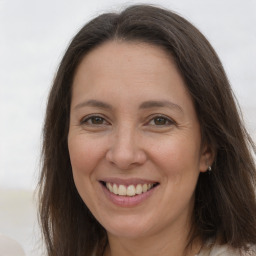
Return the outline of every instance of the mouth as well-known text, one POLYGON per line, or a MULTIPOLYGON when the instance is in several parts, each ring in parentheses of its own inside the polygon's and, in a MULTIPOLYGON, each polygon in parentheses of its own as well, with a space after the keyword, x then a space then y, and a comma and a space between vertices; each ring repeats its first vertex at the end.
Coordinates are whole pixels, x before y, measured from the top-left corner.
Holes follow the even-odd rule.
POLYGON ((128 197, 134 197, 141 194, 145 193, 151 190, 160 184, 158 182, 152 183, 131 184, 120 184, 102 181, 100 181, 103 186, 111 193, 115 195, 123 196, 128 197))

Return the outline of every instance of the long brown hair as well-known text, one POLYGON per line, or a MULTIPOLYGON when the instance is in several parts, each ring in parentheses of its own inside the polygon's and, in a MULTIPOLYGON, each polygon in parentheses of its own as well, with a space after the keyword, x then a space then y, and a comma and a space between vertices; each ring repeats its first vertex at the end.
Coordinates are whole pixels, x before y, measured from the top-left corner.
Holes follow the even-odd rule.
POLYGON ((211 238, 217 238, 220 243, 228 244, 235 248, 243 248, 249 243, 256 243, 256 210, 255 189, 256 177, 255 165, 252 154, 256 152, 255 147, 241 120, 236 101, 221 63, 217 55, 205 37, 189 22, 171 11, 147 5, 137 5, 129 7, 120 13, 107 13, 99 16, 84 26, 73 39, 66 52, 61 62, 49 96, 43 133, 42 170, 39 185, 40 219, 44 238, 49 256, 91 256, 96 247, 102 252, 107 241, 105 230, 95 219, 78 194, 73 179, 67 143, 68 134, 72 83, 76 69, 84 56, 91 50, 109 40, 134 41, 139 41, 159 46, 172 56, 184 79, 188 90, 194 102, 201 127, 203 141, 209 145, 215 153, 215 160, 213 164, 211 173, 201 173, 196 187, 194 212, 192 222, 192 228, 187 242, 191 245, 196 237, 204 242, 211 238))

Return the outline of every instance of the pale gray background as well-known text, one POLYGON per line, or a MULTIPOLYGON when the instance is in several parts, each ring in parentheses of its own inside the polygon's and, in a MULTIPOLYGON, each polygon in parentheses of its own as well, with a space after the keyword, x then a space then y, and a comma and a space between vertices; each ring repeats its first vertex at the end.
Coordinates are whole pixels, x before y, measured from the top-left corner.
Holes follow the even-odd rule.
POLYGON ((32 236, 35 219, 34 205, 32 205, 31 191, 35 188, 37 180, 41 140, 41 132, 47 95, 59 62, 70 40, 83 24, 104 11, 114 11, 133 3, 154 3, 172 9, 188 19, 204 33, 218 53, 242 108, 247 126, 255 141, 256 138, 256 84, 256 0, 181 0, 135 1, 105 0, 46 0, 42 1, 34 0, 0 0, 0 231, 17 239, 25 248, 28 255, 38 255, 38 253, 30 251, 34 247, 36 238, 32 236))

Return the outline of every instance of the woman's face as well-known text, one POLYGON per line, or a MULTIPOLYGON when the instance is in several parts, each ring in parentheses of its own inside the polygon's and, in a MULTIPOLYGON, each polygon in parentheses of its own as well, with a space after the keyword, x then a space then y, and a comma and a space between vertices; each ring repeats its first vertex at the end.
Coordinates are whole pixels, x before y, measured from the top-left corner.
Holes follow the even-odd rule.
POLYGON ((109 235, 130 238, 137 238, 175 230, 182 232, 188 228, 194 204, 194 193, 199 173, 206 170, 210 152, 205 147, 201 147, 201 139, 199 122, 190 96, 187 91, 183 80, 170 56, 160 48, 142 43, 132 43, 111 41, 104 44, 87 54, 79 66, 74 78, 73 85, 68 143, 75 184, 82 199, 95 217, 107 231, 109 235))

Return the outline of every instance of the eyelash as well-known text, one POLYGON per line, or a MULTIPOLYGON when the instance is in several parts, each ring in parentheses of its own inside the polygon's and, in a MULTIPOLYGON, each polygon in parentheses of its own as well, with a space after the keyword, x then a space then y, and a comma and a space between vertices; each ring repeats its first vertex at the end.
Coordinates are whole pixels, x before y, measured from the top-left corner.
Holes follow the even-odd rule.
POLYGON ((108 123, 105 118, 99 115, 90 115, 92 116, 88 116, 82 119, 80 122, 81 125, 86 125, 97 126, 104 125, 104 124, 105 121, 107 125, 109 125, 109 121, 108 123), (96 119, 100 119, 103 123, 92 123, 93 119, 95 120, 96 119))
POLYGON ((153 116, 152 118, 150 118, 149 122, 145 123, 148 125, 157 126, 164 127, 176 124, 175 121, 174 121, 171 119, 165 116, 161 115, 157 115, 153 116), (157 118, 159 122, 159 118, 162 121, 164 121, 164 124, 161 124, 157 125, 156 122, 157 118), (154 124, 150 124, 153 120, 154 124))
MULTIPOLYGON (((161 115, 156 115, 152 117, 149 120, 145 125, 155 126, 164 127, 176 124, 173 120, 165 116, 161 115), (158 121, 165 122, 161 124, 156 124, 157 120, 158 121), (149 124, 152 122, 154 122, 154 124, 149 124)), ((103 117, 99 115, 93 115, 83 118, 80 122, 80 124, 83 125, 97 126, 106 125, 110 125, 110 123, 103 117), (93 123, 93 120, 97 122, 97 118, 99 123, 93 123)))

